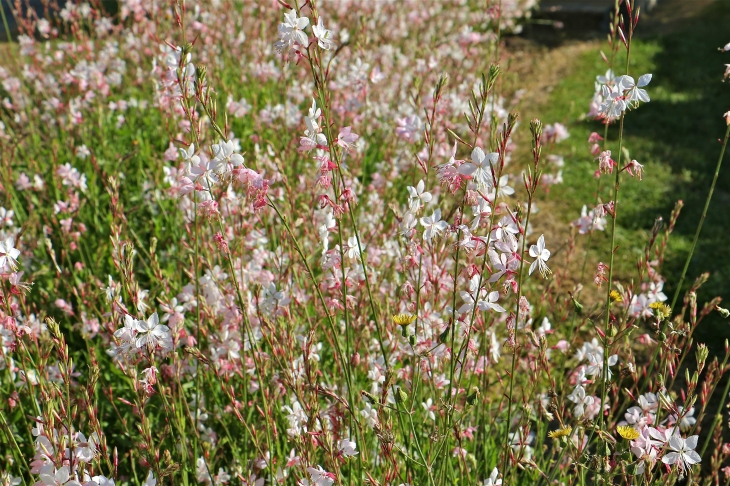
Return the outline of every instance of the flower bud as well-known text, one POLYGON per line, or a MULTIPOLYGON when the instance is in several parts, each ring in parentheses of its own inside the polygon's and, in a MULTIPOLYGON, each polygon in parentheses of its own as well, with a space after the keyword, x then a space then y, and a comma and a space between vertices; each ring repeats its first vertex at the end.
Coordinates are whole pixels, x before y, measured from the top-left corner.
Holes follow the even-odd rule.
POLYGON ((702 343, 698 345, 696 351, 696 355, 697 367, 698 371, 702 371, 704 367, 707 358, 709 354, 709 350, 705 344, 702 343))

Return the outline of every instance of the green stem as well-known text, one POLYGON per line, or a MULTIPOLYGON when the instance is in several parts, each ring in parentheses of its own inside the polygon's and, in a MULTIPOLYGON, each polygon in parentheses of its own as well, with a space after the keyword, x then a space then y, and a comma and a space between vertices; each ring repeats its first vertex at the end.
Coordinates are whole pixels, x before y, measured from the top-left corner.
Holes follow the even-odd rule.
POLYGON ((681 288, 687 272, 704 223, 719 175, 728 141, 730 137, 730 124, 728 124, 724 140, 718 160, 710 190, 706 199, 705 204, 695 235, 681 275, 679 282, 676 287, 670 308, 674 309, 676 302, 681 291, 681 288))

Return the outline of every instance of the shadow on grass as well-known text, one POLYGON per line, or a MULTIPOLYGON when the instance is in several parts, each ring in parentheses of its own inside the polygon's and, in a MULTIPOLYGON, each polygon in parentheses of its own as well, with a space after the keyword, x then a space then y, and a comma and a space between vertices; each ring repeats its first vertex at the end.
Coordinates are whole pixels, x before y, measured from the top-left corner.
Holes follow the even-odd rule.
MULTIPOLYGON (((685 205, 675 229, 675 242, 670 244, 663 273, 667 278, 665 290, 670 299, 675 290, 710 188, 721 146, 718 140, 724 137, 726 129, 722 114, 730 109, 730 86, 720 82, 725 62, 730 63, 730 56, 717 51, 730 40, 726 28, 730 20, 730 1, 713 3, 698 17, 689 21, 677 32, 641 40, 658 44, 658 49, 651 59, 654 77, 650 88, 654 99, 626 117, 627 146, 636 148, 630 156, 648 165, 665 164, 671 172, 663 201, 644 205, 638 204, 629 210, 631 214, 621 222, 625 228, 640 227, 648 229, 657 215, 662 214, 666 221, 676 200, 682 199, 685 205)), ((730 300, 730 259, 724 256, 724 249, 730 234, 730 164, 727 153, 699 242, 693 255, 683 291, 703 272, 711 272, 710 279, 697 295, 700 305, 717 295, 730 300)), ((697 331, 697 340, 706 342, 716 352, 722 353, 724 338, 730 338, 730 327, 714 312, 697 331)))

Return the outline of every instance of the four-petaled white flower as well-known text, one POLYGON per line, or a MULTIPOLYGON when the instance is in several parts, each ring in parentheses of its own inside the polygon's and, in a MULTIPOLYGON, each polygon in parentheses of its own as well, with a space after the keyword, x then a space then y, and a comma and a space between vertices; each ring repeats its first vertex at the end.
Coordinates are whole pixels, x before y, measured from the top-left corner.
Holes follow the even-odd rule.
POLYGON ((183 148, 179 148, 179 153, 183 160, 185 164, 185 168, 188 173, 191 168, 200 165, 200 160, 199 156, 195 155, 195 144, 191 143, 187 149, 183 148))
POLYGON ((488 310, 492 310, 501 313, 507 311, 503 307, 496 303, 499 298, 499 291, 491 291, 487 296, 487 300, 479 300, 477 303, 478 308, 484 311, 488 310))
POLYGON ((325 50, 333 49, 335 45, 332 39, 333 37, 332 32, 324 27, 321 15, 318 19, 317 24, 312 26, 312 30, 314 35, 317 39, 319 47, 325 50))
MULTIPOLYGON (((588 366, 586 367, 585 374, 588 376, 601 375, 602 373, 604 364, 603 359, 604 356, 602 348, 596 352, 591 352, 586 355, 589 362, 588 366)), ((614 354, 609 357, 606 364, 606 373, 604 377, 606 381, 610 380, 612 375, 610 368, 611 366, 615 366, 618 362, 618 355, 614 354)))
POLYGON ((17 268, 17 259, 21 252, 14 247, 14 237, 9 237, 4 241, 0 241, 0 270, 7 265, 13 270, 17 268))
POLYGON ((231 139, 217 144, 213 144, 211 148, 214 156, 213 160, 211 162, 210 169, 218 173, 223 173, 228 172, 233 168, 240 166, 244 163, 244 159, 242 155, 235 153, 234 147, 234 143, 231 139))
POLYGON ((552 253, 545 247, 544 235, 541 235, 536 245, 532 245, 529 250, 529 255, 535 259, 529 269, 530 276, 537 267, 543 277, 547 277, 551 272, 546 263, 552 253))
POLYGON ((598 111, 600 115, 609 120, 614 120, 619 118, 627 108, 638 106, 639 102, 649 102, 650 98, 646 90, 642 88, 648 85, 652 78, 652 74, 643 74, 636 83, 632 76, 625 75, 614 78, 609 78, 610 70, 605 77, 598 76, 597 81, 604 85, 601 87, 603 100, 598 111))
MULTIPOLYGON (((360 246, 359 248, 358 240, 356 236, 351 236, 353 237, 348 238, 347 245, 347 256, 352 259, 358 258, 360 255, 360 246)), ((363 244, 363 251, 365 248, 363 244)))
POLYGON ((472 222, 471 229, 476 230, 484 219, 485 222, 491 214, 492 210, 488 200, 484 198, 480 198, 477 205, 471 207, 474 216, 474 220, 472 222))
POLYGON ((292 47, 296 44, 305 47, 309 44, 307 36, 303 31, 309 24, 309 19, 306 17, 298 17, 296 10, 293 9, 284 15, 285 21, 278 26, 279 40, 274 45, 279 52, 292 47))
POLYGON ((471 177, 474 181, 478 189, 483 190, 490 190, 494 185, 494 180, 492 174, 492 166, 498 162, 499 158, 499 153, 491 153, 487 154, 479 147, 475 147, 471 154, 472 162, 467 162, 459 166, 458 173, 471 177))
POLYGON ((325 471, 319 464, 316 468, 312 467, 308 467, 307 470, 309 473, 314 486, 330 486, 334 484, 336 478, 332 473, 325 471))
POLYGON ((628 106, 622 90, 618 84, 611 87, 605 84, 602 88, 602 92, 604 100, 599 109, 599 113, 605 118, 609 120, 616 120, 621 116, 628 106))
POLYGON ((677 464, 679 470, 684 470, 685 468, 701 462, 701 456, 694 450, 697 446, 698 440, 698 436, 694 435, 684 439, 677 435, 670 437, 668 443, 669 447, 672 451, 665 454, 662 458, 662 462, 669 465, 677 464))
POLYGON ((137 332, 136 341, 136 347, 140 348, 144 347, 153 348, 159 344, 163 349, 171 349, 172 345, 172 341, 169 327, 159 323, 159 318, 156 311, 146 320, 140 320, 136 321, 136 328, 137 332))
POLYGON ((44 485, 66 485, 73 486, 80 485, 79 481, 70 480, 70 475, 69 468, 66 466, 56 469, 52 462, 43 465, 39 473, 40 479, 40 483, 44 485))
POLYGON ((435 236, 441 234, 444 230, 448 228, 448 223, 441 220, 441 211, 438 207, 431 216, 424 217, 420 219, 420 223, 425 229, 422 237, 426 240, 431 240, 435 236))
POLYGON ((356 443, 348 439, 344 439, 340 441, 339 448, 340 453, 345 457, 351 457, 357 455, 358 451, 356 449, 356 443))
POLYGON ((649 84, 652 78, 652 74, 645 74, 639 77, 638 82, 635 83, 633 78, 630 76, 622 76, 620 83, 623 89, 628 91, 625 95, 627 100, 629 103, 633 102, 638 103, 639 101, 644 102, 649 102, 650 98, 646 90, 641 89, 649 84))
POLYGON ((593 404, 595 399, 591 396, 586 396, 585 390, 582 385, 577 385, 571 394, 567 398, 576 404, 573 409, 573 413, 576 418, 581 418, 585 413, 585 408, 593 404))
POLYGON ((408 186, 407 189, 409 193, 409 210, 414 213, 418 212, 418 210, 422 207, 422 203, 429 203, 432 199, 432 194, 425 191, 425 185, 423 180, 420 180, 416 187, 408 186))
POLYGON ((588 211, 586 205, 583 205, 581 212, 581 217, 571 223, 573 226, 578 227, 579 234, 585 234, 593 230, 603 231, 605 230, 606 220, 604 217, 599 217, 595 209, 588 211))

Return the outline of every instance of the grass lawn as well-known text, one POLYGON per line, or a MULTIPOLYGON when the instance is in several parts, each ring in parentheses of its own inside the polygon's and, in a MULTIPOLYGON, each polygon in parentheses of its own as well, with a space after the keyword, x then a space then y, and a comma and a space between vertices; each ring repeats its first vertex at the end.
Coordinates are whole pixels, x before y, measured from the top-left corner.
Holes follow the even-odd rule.
MULTIPOLYGON (((730 2, 719 1, 697 10, 696 15, 673 24, 671 29, 659 29, 654 19, 675 6, 672 1, 662 5, 639 26, 634 40, 629 73, 636 78, 646 72, 654 75, 648 90, 652 100, 626 116, 624 143, 631 156, 646 167, 643 182, 626 176, 623 180, 619 198, 617 270, 621 276, 635 275, 635 262, 641 255, 656 217, 661 215, 666 223, 677 200, 684 200, 684 208, 668 246, 667 257, 662 273, 666 278, 665 292, 671 300, 694 235, 712 179, 725 130, 722 116, 730 107, 730 90, 721 81, 725 62, 730 62, 730 56, 717 50, 729 41, 726 27, 730 21, 730 2)), ((546 54, 556 60, 568 56, 567 65, 543 102, 524 108, 523 121, 535 115, 546 122, 560 121, 568 127, 572 137, 552 150, 565 157, 564 186, 554 186, 544 199, 538 223, 562 228, 567 241, 568 235, 567 223, 578 217, 583 204, 594 205, 598 182, 592 175, 598 166, 589 153, 587 139, 592 132, 604 133, 602 124, 584 119, 592 95, 595 76, 604 73, 607 67, 600 55, 601 49, 607 50, 606 42, 565 43, 546 54)), ((730 259, 724 258, 722 248, 730 232, 730 169, 727 162, 720 176, 706 221, 685 282, 686 288, 703 272, 711 272, 710 279, 701 290, 698 300, 701 305, 715 296, 730 298, 730 259)), ((730 330, 714 312, 705 325, 699 328, 697 337, 719 353, 730 330)), ((610 235, 609 231, 593 236, 585 279, 589 283, 598 261, 608 262, 610 235)), ((618 148, 618 124, 609 129, 608 148, 616 155, 618 148)), ((605 177, 599 196, 604 203, 611 199, 612 184, 605 177)), ((587 237, 579 235, 577 258, 582 264, 587 237)), ((624 57, 616 60, 616 74, 624 74, 624 57)))

